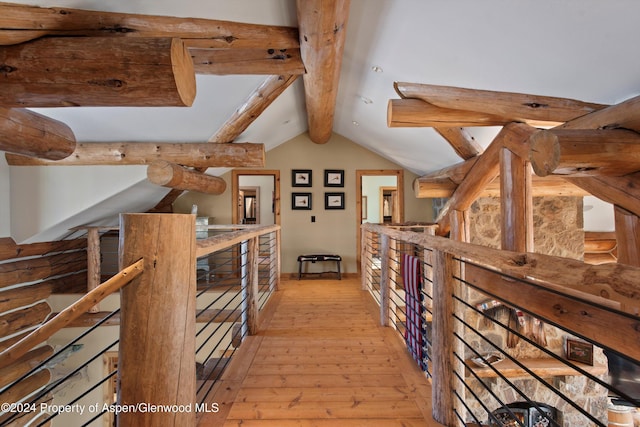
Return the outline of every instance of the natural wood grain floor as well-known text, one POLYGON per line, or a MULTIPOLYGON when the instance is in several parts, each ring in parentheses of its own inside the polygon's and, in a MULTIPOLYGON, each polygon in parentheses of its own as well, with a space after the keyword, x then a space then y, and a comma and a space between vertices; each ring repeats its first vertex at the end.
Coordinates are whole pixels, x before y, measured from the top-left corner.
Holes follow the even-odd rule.
POLYGON ((342 426, 440 426, 431 417, 431 388, 424 376, 412 361, 395 330, 378 326, 377 307, 367 292, 361 291, 358 280, 292 280, 284 282, 269 304, 260 333, 245 340, 208 401, 218 403, 220 412, 202 415, 199 426, 342 426))

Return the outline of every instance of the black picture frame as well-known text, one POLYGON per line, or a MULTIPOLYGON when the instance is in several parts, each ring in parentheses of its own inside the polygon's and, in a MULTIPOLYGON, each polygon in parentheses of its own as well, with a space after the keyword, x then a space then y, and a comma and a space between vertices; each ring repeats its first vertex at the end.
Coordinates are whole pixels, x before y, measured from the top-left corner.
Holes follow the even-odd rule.
POLYGON ((293 192, 291 201, 292 205, 292 210, 312 210, 312 193, 307 193, 293 192))
POLYGON ((292 169, 292 187, 312 187, 312 170, 306 169, 292 169))
POLYGON ((330 169, 328 170, 324 170, 324 187, 344 187, 344 170, 336 170, 330 169))
POLYGON ((345 205, 344 201, 345 201, 345 192, 325 192, 325 210, 343 210, 345 205))

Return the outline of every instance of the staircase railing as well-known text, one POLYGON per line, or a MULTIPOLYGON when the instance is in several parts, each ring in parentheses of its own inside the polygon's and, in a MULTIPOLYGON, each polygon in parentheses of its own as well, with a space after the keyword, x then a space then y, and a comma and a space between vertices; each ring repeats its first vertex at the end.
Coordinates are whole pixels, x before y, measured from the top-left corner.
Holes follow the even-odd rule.
POLYGON ((407 341, 410 350, 416 338, 404 331, 417 331, 422 347, 418 361, 423 363, 433 384, 433 416, 446 426, 507 425, 528 426, 524 419, 531 414, 544 425, 559 426, 607 425, 607 415, 622 405, 640 406, 637 374, 627 384, 617 370, 619 366, 637 368, 640 360, 640 338, 638 309, 640 305, 640 269, 620 264, 589 265, 579 261, 537 254, 502 251, 433 236, 425 232, 403 231, 378 225, 366 224, 363 228, 362 285, 371 292, 381 306, 381 323, 396 327, 407 341), (406 314, 411 303, 402 275, 404 254, 417 258, 420 266, 421 320, 406 314))

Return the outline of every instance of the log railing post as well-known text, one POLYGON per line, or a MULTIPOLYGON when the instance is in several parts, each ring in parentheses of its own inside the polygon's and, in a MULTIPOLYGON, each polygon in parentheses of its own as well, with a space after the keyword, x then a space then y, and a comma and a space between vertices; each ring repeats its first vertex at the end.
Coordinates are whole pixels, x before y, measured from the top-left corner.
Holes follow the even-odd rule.
POLYGON ((273 246, 273 252, 271 255, 272 261, 275 265, 274 281, 270 287, 270 291, 277 291, 280 285, 281 265, 281 229, 279 228, 274 232, 275 240, 275 246, 273 246))
POLYGON ((365 229, 361 229, 360 236, 361 243, 360 244, 360 269, 361 287, 362 291, 367 289, 367 273, 369 268, 370 260, 370 253, 367 246, 367 238, 370 232, 365 229))
POLYGON ((380 278, 380 321, 382 326, 389 326, 390 294, 390 277, 389 273, 390 267, 390 237, 385 234, 380 234, 380 252, 381 264, 380 271, 381 269, 380 278))
POLYGON ((259 254, 259 237, 254 237, 242 243, 243 249, 243 277, 242 281, 243 311, 243 318, 246 318, 246 333, 249 335, 255 335, 258 330, 258 324, 259 308, 258 299, 259 295, 258 284, 259 278, 258 274, 259 254))
MULTIPOLYGON (((138 404, 155 405, 194 405, 196 397, 195 386, 195 319, 196 291, 195 268, 196 263, 195 224, 195 215, 161 214, 122 214, 120 228, 120 266, 126 266, 141 258, 145 261, 145 271, 121 291, 121 318, 118 379, 120 386, 118 404, 133 408, 138 404)), ((168 413, 142 411, 120 412, 117 424, 122 427, 137 426, 196 426, 195 410, 168 413)))
POLYGON ((433 274, 434 281, 433 286, 433 329, 432 348, 437 349, 432 356, 432 365, 433 389, 439 391, 432 394, 432 402, 433 418, 441 424, 449 426, 457 425, 458 421, 455 409, 457 403, 455 395, 457 379, 455 373, 458 369, 458 364, 455 353, 462 355, 460 341, 453 335, 457 328, 453 314, 455 309, 454 293, 459 285, 454 277, 457 264, 452 255, 441 251, 434 251, 433 256, 434 269, 433 274))
MULTIPOLYGON (((87 291, 91 291, 101 284, 101 254, 99 228, 92 227, 87 230, 87 291)), ((93 313, 99 312, 99 304, 97 304, 88 310, 88 312, 93 313)))

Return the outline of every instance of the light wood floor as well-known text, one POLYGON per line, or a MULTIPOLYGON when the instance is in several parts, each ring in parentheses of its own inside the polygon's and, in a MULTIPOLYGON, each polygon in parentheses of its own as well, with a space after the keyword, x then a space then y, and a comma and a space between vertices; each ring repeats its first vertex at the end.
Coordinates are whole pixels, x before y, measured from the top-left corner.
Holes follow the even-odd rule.
POLYGON ((399 336, 392 329, 378 326, 378 309, 368 293, 361 291, 358 279, 341 280, 286 280, 268 305, 259 335, 246 339, 232 360, 228 369, 208 400, 219 404, 220 412, 201 415, 199 426, 272 426, 276 427, 338 426, 342 427, 379 426, 440 426, 431 417, 431 386, 409 356, 399 336))

